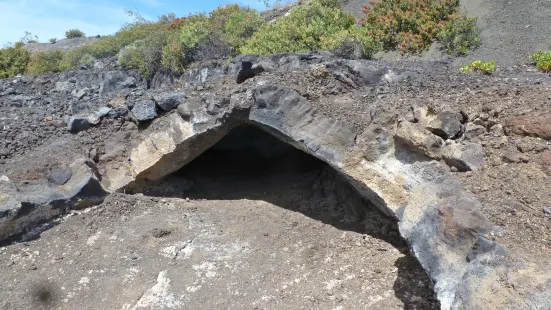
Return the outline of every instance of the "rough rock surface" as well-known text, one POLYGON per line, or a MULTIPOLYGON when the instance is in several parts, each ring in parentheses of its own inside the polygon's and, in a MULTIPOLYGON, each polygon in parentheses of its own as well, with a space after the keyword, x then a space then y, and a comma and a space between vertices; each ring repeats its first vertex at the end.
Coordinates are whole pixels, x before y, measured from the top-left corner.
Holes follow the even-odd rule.
MULTIPOLYGON (((549 177, 542 167, 542 153, 550 147, 541 139, 504 135, 504 119, 528 108, 523 102, 534 102, 534 109, 547 104, 550 79, 534 73, 526 73, 513 80, 505 72, 486 77, 459 75, 444 62, 386 64, 379 62, 341 60, 324 53, 320 54, 284 54, 261 58, 236 58, 230 65, 217 62, 199 64, 178 82, 160 89, 146 90, 139 77, 130 72, 116 71, 104 73, 91 70, 50 77, 28 77, 2 81, 0 92, 13 87, 14 92, 1 98, 3 135, 10 139, 0 146, 8 151, 0 168, 3 192, 0 222, 3 239, 17 238, 63 213, 99 202, 108 192, 143 193, 187 165, 242 123, 256 126, 285 142, 323 161, 339 172, 355 190, 378 210, 396 221, 400 235, 434 283, 434 291, 443 309, 490 309, 547 308, 551 299, 548 267, 551 246, 545 236, 549 234, 549 217, 537 206, 550 202, 545 181, 549 177), (119 113, 74 136, 62 128, 45 132, 31 131, 21 136, 18 115, 26 115, 28 128, 70 115, 93 113, 113 99, 127 97, 118 106, 135 109, 136 105, 161 93, 183 91, 188 97, 176 110, 161 115, 145 126, 137 126, 119 113), (425 125, 451 106, 463 116, 466 128, 474 124, 489 130, 473 139, 460 133, 449 143, 427 130, 425 125), (71 166, 71 177, 62 190, 52 182, 51 168, 71 166), (241 80, 238 76, 248 61, 272 68, 241 80), (529 162, 501 163, 502 153, 524 152, 529 162), (89 97, 75 98, 68 90, 85 87, 92 90, 89 97), (55 106, 48 103, 59 97, 57 115, 39 115, 55 106), (99 183, 103 186, 91 195, 79 186, 99 183), (478 166, 475 172, 454 173, 463 166, 478 166), (44 159, 46 154, 55 154, 58 162, 44 159), (66 83, 59 92, 54 81, 66 83), (73 161, 81 155, 90 156, 87 160, 73 161), (52 208, 60 198, 63 202, 62 207, 52 208), (21 146, 16 141, 29 141, 21 146)), ((153 276, 161 288, 166 287, 171 274, 163 269, 153 276)), ((156 295, 146 288, 143 296, 156 295)))
POLYGON ((154 119, 157 115, 156 106, 155 102, 151 100, 144 100, 135 104, 132 110, 133 115, 136 117, 137 121, 146 121, 154 119))
POLYGON ((444 139, 450 139, 454 138, 460 134, 462 130, 462 125, 460 119, 459 113, 451 111, 444 111, 439 114, 427 124, 427 129, 444 139))
POLYGON ((537 137, 548 140, 551 140, 551 110, 546 110, 544 111, 540 111, 534 112, 524 115, 511 117, 506 124, 507 128, 514 134, 525 135, 537 137))
POLYGON ((165 93, 161 94, 156 97, 155 96, 155 100, 159 106, 163 111, 168 112, 178 107, 179 105, 184 103, 186 97, 185 93, 181 92, 175 92, 173 93, 165 93))

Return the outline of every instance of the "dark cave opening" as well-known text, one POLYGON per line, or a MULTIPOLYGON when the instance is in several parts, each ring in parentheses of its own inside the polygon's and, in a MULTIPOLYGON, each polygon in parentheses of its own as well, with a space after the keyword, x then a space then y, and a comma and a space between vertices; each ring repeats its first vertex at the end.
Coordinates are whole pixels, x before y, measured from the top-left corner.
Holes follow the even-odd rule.
POLYGON ((167 177, 160 183, 146 189, 143 193, 149 196, 181 198, 187 198, 195 200, 262 200, 292 211, 301 213, 311 218, 333 226, 341 230, 370 235, 391 244, 406 255, 396 263, 400 274, 395 284, 395 295, 403 300, 407 308, 416 307, 407 296, 417 295, 437 306, 436 298, 433 293, 430 280, 418 262, 409 252, 407 243, 400 237, 396 220, 387 217, 358 193, 356 189, 338 172, 323 161, 292 146, 271 135, 258 126, 244 124, 236 127, 212 147, 185 166, 167 177))

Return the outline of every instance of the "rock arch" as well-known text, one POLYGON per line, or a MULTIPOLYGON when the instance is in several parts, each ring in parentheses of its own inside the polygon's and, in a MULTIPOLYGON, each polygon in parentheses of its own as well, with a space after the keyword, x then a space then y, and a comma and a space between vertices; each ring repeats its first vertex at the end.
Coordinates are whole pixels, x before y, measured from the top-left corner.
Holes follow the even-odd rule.
MULTIPOLYGON (((105 147, 108 159, 94 163, 98 153, 84 157, 82 146, 72 138, 63 137, 19 160, 10 161, 10 169, 0 176, 0 244, 4 244, 73 209, 83 208, 99 202, 110 192, 138 192, 150 183, 155 183, 184 166, 227 134, 233 127, 243 123, 253 124, 330 165, 344 175, 354 188, 386 214, 397 219, 401 236, 408 242, 412 252, 435 283, 435 290, 443 309, 463 309, 544 308, 549 304, 551 288, 549 272, 539 267, 522 263, 522 258, 507 255, 501 247, 488 238, 493 226, 480 212, 480 203, 462 184, 448 173, 450 167, 431 159, 442 159, 455 166, 478 166, 480 161, 462 162, 458 165, 456 153, 463 153, 463 149, 445 152, 444 141, 436 135, 428 136, 413 123, 396 121, 395 114, 387 118, 377 109, 384 109, 384 105, 375 105, 373 113, 367 113, 361 129, 323 114, 321 109, 291 89, 280 86, 295 76, 307 74, 320 79, 328 78, 326 88, 363 90, 367 88, 409 80, 413 82, 423 80, 423 73, 392 68, 377 62, 334 59, 331 55, 315 54, 283 54, 266 57, 237 57, 230 65, 219 62, 199 65, 188 70, 184 83, 186 92, 214 80, 221 98, 201 88, 201 101, 188 101, 180 104, 177 109, 143 125, 144 130, 118 132, 124 135, 105 147), (527 285, 521 294, 508 284, 509 278, 527 285), (242 70, 250 70, 241 77, 250 79, 236 85, 235 77, 242 70), (283 71, 287 81, 279 83, 278 77, 283 71), (247 61, 252 62, 250 68, 242 64, 247 61), (266 75, 252 79, 257 74, 266 75)), ((101 80, 100 95, 106 97, 110 92, 135 85, 135 80, 123 78, 124 74, 102 74, 85 79, 85 83, 93 84, 101 80)))
POLYGON ((501 248, 482 236, 491 230, 490 222, 478 211, 479 203, 473 195, 463 189, 463 185, 448 174, 448 168, 436 162, 425 160, 412 152, 395 146, 394 137, 395 127, 373 121, 362 133, 350 125, 327 117, 320 113, 307 101, 294 91, 277 85, 260 85, 252 90, 234 94, 229 98, 198 103, 187 102, 181 106, 178 114, 174 113, 157 124, 160 129, 153 131, 130 151, 126 165, 107 169, 101 184, 109 191, 139 192, 149 184, 157 182, 181 168, 221 139, 234 127, 243 123, 253 124, 297 148, 322 160, 343 174, 358 191, 384 213, 398 220, 401 235, 411 245, 411 250, 435 282, 435 289, 443 309, 448 309, 471 305, 475 300, 471 292, 477 277, 484 273, 486 268, 483 264, 498 259, 501 248))

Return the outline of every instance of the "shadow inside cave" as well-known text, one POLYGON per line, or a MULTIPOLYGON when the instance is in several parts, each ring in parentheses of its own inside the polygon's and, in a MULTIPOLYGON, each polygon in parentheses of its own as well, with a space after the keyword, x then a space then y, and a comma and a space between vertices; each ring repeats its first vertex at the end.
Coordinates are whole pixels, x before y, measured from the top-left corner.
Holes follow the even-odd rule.
POLYGON ((428 303, 431 309, 439 309, 430 279, 416 259, 410 253, 406 242, 400 237, 396 220, 387 217, 356 191, 341 174, 324 162, 283 142, 254 125, 239 125, 215 145, 178 171, 168 176, 160 183, 143 191, 144 195, 161 197, 188 198, 198 200, 237 200, 242 199, 261 200, 295 212, 299 212, 311 218, 333 226, 340 230, 351 231, 372 236, 389 243, 405 255, 396 261, 395 265, 398 269, 398 277, 394 284, 394 290, 396 297, 403 301, 405 309, 425 309, 428 303))

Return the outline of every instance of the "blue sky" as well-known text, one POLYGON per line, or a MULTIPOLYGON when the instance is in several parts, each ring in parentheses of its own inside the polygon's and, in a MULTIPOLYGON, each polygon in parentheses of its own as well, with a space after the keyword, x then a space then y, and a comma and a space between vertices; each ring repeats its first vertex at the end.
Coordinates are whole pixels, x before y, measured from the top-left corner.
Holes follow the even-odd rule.
POLYGON ((258 9, 262 9, 266 6, 259 0, 237 0, 233 1, 197 0, 178 1, 174 0, 137 0, 133 1, 125 0, 108 1, 104 0, 0 0, 0 48, 7 43, 18 41, 28 31, 38 36, 40 42, 47 42, 51 38, 63 39, 66 29, 79 29, 85 32, 87 36, 112 34, 118 30, 122 24, 131 20, 125 12, 125 8, 136 11, 148 19, 155 19, 160 15, 173 12, 178 16, 182 16, 196 12, 208 12, 214 9, 219 5, 235 2, 258 9))

